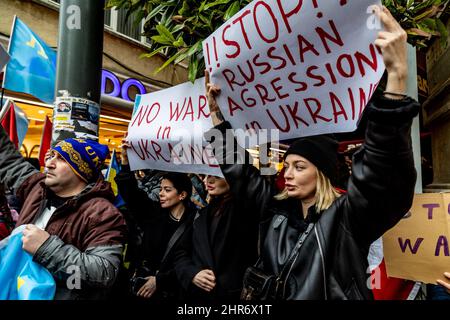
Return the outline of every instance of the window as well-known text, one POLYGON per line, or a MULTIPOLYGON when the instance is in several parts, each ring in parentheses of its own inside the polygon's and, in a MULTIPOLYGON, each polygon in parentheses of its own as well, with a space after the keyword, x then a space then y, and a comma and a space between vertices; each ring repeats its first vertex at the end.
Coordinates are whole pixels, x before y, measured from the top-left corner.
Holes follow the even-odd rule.
MULTIPOLYGON (((150 41, 143 36, 141 36, 143 29, 143 22, 140 22, 137 26, 134 22, 137 14, 133 14, 126 18, 126 10, 122 8, 122 9, 115 10, 111 9, 105 10, 104 19, 104 24, 111 30, 115 31, 140 42, 147 45, 150 45, 150 41)), ((60 4, 60 0, 43 0, 41 1, 52 5, 56 9, 60 4)))
POLYGON ((106 9, 108 10, 105 10, 104 20, 104 24, 111 27, 111 9, 106 9))
POLYGON ((126 15, 126 10, 124 9, 120 9, 118 10, 117 19, 118 17, 117 26, 117 31, 134 39, 140 41, 141 35, 140 37, 141 29, 141 23, 137 26, 134 21, 136 16, 135 14, 131 14, 128 18, 127 20, 126 15))

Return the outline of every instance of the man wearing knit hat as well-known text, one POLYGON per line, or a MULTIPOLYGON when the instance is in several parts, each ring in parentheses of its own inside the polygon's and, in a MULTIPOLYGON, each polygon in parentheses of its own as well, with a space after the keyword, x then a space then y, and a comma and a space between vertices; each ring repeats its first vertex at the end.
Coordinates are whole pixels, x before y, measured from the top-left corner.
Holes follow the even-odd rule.
POLYGON ((58 143, 47 155, 45 165, 45 174, 40 173, 25 161, 9 140, 4 130, 0 126, 0 183, 6 183, 17 195, 22 200, 23 206, 16 226, 26 224, 23 234, 23 249, 33 255, 33 260, 47 268, 53 276, 57 285, 55 299, 101 299, 107 297, 108 290, 114 283, 118 273, 126 229, 124 218, 112 203, 114 196, 109 183, 104 181, 100 173, 101 167, 109 152, 108 147, 91 140, 77 139, 67 139, 58 143))

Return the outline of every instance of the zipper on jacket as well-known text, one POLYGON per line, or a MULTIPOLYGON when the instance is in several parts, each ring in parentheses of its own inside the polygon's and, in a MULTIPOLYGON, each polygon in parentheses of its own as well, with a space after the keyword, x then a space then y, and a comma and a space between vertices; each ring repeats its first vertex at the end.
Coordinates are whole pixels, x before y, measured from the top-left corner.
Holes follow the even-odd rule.
POLYGON ((316 227, 317 225, 314 226, 316 238, 319 246, 319 251, 321 256, 322 268, 323 274, 324 288, 325 300, 328 300, 327 295, 326 278, 325 265, 323 252, 320 240, 318 235, 318 231, 316 227))

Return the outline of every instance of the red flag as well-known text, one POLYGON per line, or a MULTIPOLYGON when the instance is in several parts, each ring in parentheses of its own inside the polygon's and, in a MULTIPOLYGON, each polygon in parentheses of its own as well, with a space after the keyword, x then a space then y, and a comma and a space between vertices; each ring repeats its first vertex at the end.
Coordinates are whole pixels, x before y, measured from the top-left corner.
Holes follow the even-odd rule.
POLYGON ((44 158, 47 151, 51 147, 52 127, 52 123, 49 119, 48 116, 46 116, 42 134, 41 139, 39 154, 39 160, 40 166, 44 166, 45 164, 44 158))
POLYGON ((16 119, 14 104, 14 103, 10 102, 8 109, 5 114, 1 121, 2 126, 8 134, 10 138, 11 141, 13 142, 17 149, 18 149, 18 141, 19 141, 17 132, 16 119))
POLYGON ((372 292, 375 300, 413 300, 416 296, 420 287, 420 283, 414 281, 391 277, 387 275, 382 243, 382 239, 380 238, 371 245, 368 258, 370 267, 371 275, 370 279, 372 292))
POLYGON ((387 276, 387 273, 384 258, 381 264, 377 268, 380 270, 373 270, 371 276, 374 277, 378 272, 380 278, 378 287, 374 286, 372 288, 373 295, 375 300, 407 300, 414 299, 417 293, 414 289, 416 284, 414 281, 391 277, 387 276))

